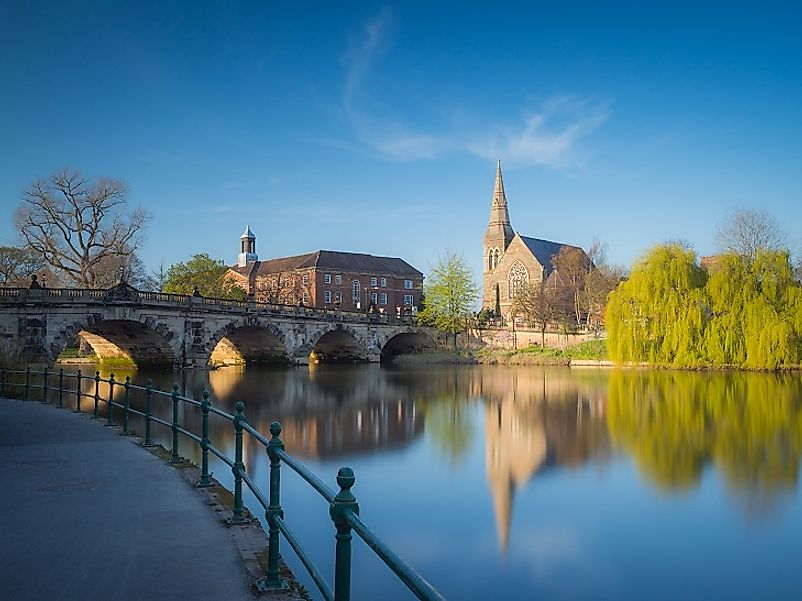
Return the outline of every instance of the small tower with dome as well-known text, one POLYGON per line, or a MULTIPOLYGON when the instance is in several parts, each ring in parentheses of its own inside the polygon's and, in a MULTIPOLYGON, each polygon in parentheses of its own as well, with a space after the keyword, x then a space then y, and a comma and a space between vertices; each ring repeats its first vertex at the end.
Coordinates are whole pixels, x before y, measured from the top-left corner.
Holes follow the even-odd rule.
POLYGON ((256 251, 256 237, 247 225, 246 229, 240 237, 241 245, 241 251, 238 257, 237 267, 244 267, 259 260, 256 251))

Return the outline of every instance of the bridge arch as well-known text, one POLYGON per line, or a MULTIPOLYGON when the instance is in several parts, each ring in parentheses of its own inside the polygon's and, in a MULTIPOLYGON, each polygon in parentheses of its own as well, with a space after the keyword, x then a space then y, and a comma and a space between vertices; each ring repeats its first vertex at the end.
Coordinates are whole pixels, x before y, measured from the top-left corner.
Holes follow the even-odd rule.
POLYGON ((141 322, 134 319, 117 317, 104 319, 96 315, 86 315, 83 319, 77 320, 61 329, 48 349, 51 360, 57 360, 64 350, 75 344, 88 345, 100 362, 115 361, 134 364, 138 366, 149 365, 175 366, 179 363, 181 338, 166 325, 150 317, 141 322))
POLYGON ((312 362, 358 362, 375 360, 376 352, 357 330, 347 324, 338 323, 333 327, 324 328, 309 334, 305 342, 294 353, 297 362, 308 360, 312 362))
POLYGON ((272 363, 285 364, 289 362, 289 354, 287 350, 285 335, 277 326, 269 322, 261 323, 255 319, 244 324, 239 322, 230 322, 215 332, 211 337, 211 350, 209 355, 208 364, 214 366, 241 365, 249 363, 272 363))
POLYGON ((436 342, 428 335, 421 331, 410 330, 410 331, 397 333, 389 337, 382 346, 381 351, 381 363, 390 362, 399 355, 412 353, 436 349, 436 342))

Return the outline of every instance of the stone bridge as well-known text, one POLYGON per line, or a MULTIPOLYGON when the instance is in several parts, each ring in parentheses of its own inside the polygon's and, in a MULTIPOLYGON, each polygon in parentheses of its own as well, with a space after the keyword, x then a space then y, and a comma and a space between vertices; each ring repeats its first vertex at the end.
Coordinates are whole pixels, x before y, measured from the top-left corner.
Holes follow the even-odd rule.
POLYGON ((0 352, 24 356, 28 360, 54 362, 65 348, 89 344, 99 359, 124 358, 139 364, 160 364, 181 367, 201 367, 252 362, 275 362, 305 364, 312 360, 347 360, 376 362, 389 359, 398 354, 433 347, 437 336, 430 328, 416 327, 410 318, 342 311, 139 291, 124 283, 107 290, 30 288, 0 288, 0 352))

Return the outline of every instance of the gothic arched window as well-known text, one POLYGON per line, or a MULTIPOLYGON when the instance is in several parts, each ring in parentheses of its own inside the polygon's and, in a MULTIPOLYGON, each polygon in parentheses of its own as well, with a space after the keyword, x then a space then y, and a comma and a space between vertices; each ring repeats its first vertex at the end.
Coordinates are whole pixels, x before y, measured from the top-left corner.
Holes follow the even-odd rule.
POLYGON ((491 270, 496 268, 500 262, 501 252, 499 248, 491 248, 488 252, 488 268, 491 270))
POLYGON ((361 289, 359 280, 352 280, 352 302, 356 305, 360 300, 360 291, 361 289))
POLYGON ((529 282, 529 276, 527 271, 523 264, 519 261, 515 261, 508 272, 509 300, 513 300, 518 292, 529 282))

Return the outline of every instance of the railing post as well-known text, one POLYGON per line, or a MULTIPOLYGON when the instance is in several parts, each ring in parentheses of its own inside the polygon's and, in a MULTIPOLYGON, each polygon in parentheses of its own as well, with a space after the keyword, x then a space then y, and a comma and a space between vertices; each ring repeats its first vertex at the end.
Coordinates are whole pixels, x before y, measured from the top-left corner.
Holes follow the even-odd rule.
POLYGON ((151 379, 148 379, 146 389, 145 425, 145 446, 152 446, 151 433, 151 404, 153 387, 151 379))
POLYGON ((208 424, 209 412, 211 404, 209 400, 209 391, 204 389, 202 395, 203 399, 201 403, 202 417, 202 433, 201 444, 202 456, 201 467, 202 471, 200 480, 197 484, 198 487, 207 487, 211 486, 211 482, 209 472, 208 449, 209 445, 208 430, 208 424))
POLYGON ((129 433, 128 429, 129 413, 129 403, 130 381, 130 376, 126 376, 124 387, 125 391, 124 396, 124 407, 123 430, 123 435, 128 435, 129 433))
POLYGON ((63 407, 63 388, 64 372, 63 368, 59 368, 59 396, 58 407, 61 408, 63 407))
POLYGON ((257 582, 257 588, 268 590, 283 589, 287 588, 287 583, 280 577, 279 554, 280 531, 273 517, 283 518, 284 514, 280 504, 280 472, 281 460, 277 453, 285 448, 280 436, 282 430, 280 422, 273 422, 270 427, 271 438, 266 449, 270 462, 269 491, 269 504, 265 514, 269 527, 268 566, 265 578, 257 582))
POLYGON ((114 391, 115 381, 113 372, 111 373, 109 379, 109 396, 107 402, 108 407, 107 416, 107 420, 106 425, 113 426, 113 413, 114 391))
POLYGON ((236 415, 234 419, 235 437, 235 460, 232 468, 232 472, 234 476, 234 506, 232 516, 227 520, 229 524, 241 524, 245 522, 244 515, 242 493, 242 473, 244 472, 243 453, 243 422, 245 422, 244 412, 244 402, 238 401, 235 406, 236 408, 236 415))
POLYGON ((337 531, 336 537, 335 568, 334 597, 335 601, 350 601, 351 570, 351 551, 352 529, 344 514, 348 511, 359 514, 359 507, 354 495, 350 490, 355 482, 355 476, 353 470, 348 467, 343 467, 338 470, 337 483, 340 489, 330 507, 330 514, 337 531))
POLYGON ((96 371, 95 379, 94 406, 93 419, 99 419, 99 394, 100 372, 96 371))
POLYGON ((43 394, 41 402, 44 404, 48 404, 48 396, 47 398, 48 390, 48 383, 49 371, 46 366, 43 371, 43 383, 42 388, 43 394))
POLYGON ((28 401, 29 399, 30 381, 30 366, 27 366, 26 369, 25 385, 24 396, 24 401, 28 401))
POLYGON ((171 396, 173 405, 171 431, 172 429, 172 446, 170 463, 179 463, 181 460, 179 453, 179 427, 178 416, 179 412, 178 407, 179 403, 178 384, 174 384, 173 387, 171 396))
POLYGON ((75 393, 76 395, 76 413, 81 413, 82 386, 82 379, 81 370, 78 368, 76 376, 77 380, 75 393))

